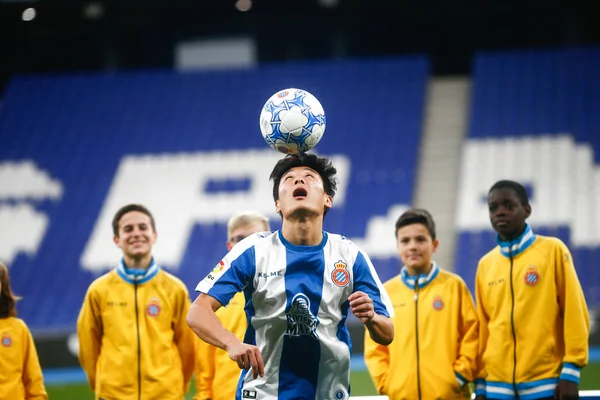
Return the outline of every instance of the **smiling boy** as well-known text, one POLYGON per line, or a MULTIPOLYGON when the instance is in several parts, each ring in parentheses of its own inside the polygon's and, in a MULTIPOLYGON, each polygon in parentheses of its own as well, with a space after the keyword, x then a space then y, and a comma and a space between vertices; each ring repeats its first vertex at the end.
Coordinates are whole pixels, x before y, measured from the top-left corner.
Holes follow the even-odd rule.
POLYGON ((181 281, 158 266, 152 255, 152 248, 157 239, 154 217, 147 208, 138 204, 129 204, 118 210, 113 219, 114 243, 122 250, 123 258, 116 268, 95 280, 88 289, 77 323, 79 343, 79 359, 97 399, 142 400, 158 399, 165 400, 183 400, 193 373, 195 357, 195 337, 184 321, 190 304, 187 289, 181 281))

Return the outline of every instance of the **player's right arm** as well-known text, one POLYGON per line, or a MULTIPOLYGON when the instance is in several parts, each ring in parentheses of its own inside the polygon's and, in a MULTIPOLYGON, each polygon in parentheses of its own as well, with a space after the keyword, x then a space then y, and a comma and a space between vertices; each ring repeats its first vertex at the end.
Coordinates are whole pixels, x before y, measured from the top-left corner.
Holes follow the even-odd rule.
MULTIPOLYGON (((251 285, 256 272, 256 260, 254 244, 265 237, 259 234, 248 237, 237 244, 196 287, 196 291, 201 293, 192 304, 187 316, 187 323, 200 339, 212 345, 220 348, 228 352, 229 357, 237 363, 239 368, 247 370, 252 367, 254 379, 259 375, 264 377, 264 364, 258 347, 243 343, 237 338, 235 334, 225 328, 215 313, 221 306, 228 304, 234 295, 251 285)), ((247 289, 251 291, 251 287, 247 289)))
POLYGON ((93 284, 86 294, 77 322, 77 329, 79 344, 79 352, 78 357, 81 365, 87 376, 91 389, 95 392, 96 372, 96 365, 100 353, 102 336, 101 303, 98 292, 94 288, 93 284))
POLYGON ((486 384, 485 379, 486 375, 485 366, 482 359, 486 349, 489 333, 488 328, 489 318, 484 310, 483 297, 484 283, 481 276, 482 265, 480 261, 477 269, 475 289, 476 297, 476 303, 477 317, 479 325, 478 350, 477 360, 478 368, 478 372, 476 376, 475 385, 476 400, 484 400, 486 397, 486 384))
POLYGON ((240 368, 247 370, 252 367, 254 379, 258 376, 264 376, 264 363, 259 349, 255 346, 241 342, 233 333, 226 329, 218 318, 215 313, 222 305, 219 301, 207 294, 201 293, 196 299, 190 308, 187 318, 187 323, 200 339, 212 345, 220 348, 228 352, 230 358, 237 363, 240 368))

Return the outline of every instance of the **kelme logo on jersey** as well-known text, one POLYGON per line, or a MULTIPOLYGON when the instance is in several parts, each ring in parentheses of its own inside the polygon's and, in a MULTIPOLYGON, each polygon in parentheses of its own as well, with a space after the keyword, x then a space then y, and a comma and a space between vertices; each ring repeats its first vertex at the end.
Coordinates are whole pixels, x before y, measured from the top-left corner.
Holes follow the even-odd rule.
POLYGON ((0 341, 4 347, 10 347, 12 344, 12 339, 8 333, 3 333, 1 337, 0 341))
POLYGON ((149 302, 149 303, 146 308, 146 312, 149 317, 155 317, 159 316, 161 311, 160 302, 158 298, 154 297, 152 297, 149 302))
POLYGON ((350 274, 347 268, 347 264, 340 260, 334 264, 335 268, 332 272, 331 277, 334 284, 340 287, 344 287, 347 286, 350 280, 350 274))
POLYGON ((525 274, 524 279, 526 284, 530 286, 535 286, 539 283, 540 279, 540 276, 538 272, 536 267, 532 265, 532 266, 528 267, 527 271, 525 274))
POLYGON ((318 339, 316 331, 319 321, 310 311, 310 302, 307 296, 302 293, 294 295, 289 309, 286 313, 287 321, 287 329, 284 335, 293 336, 309 336, 318 339))
POLYGON ((433 308, 438 311, 442 310, 444 307, 444 303, 441 297, 442 296, 435 296, 433 302, 433 308))

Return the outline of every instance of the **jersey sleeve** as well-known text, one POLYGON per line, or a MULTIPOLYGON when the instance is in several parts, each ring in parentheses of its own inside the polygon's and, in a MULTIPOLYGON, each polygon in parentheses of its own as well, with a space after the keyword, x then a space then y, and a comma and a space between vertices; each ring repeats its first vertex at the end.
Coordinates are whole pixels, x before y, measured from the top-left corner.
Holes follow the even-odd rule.
POLYGON ((33 338, 27 326, 23 323, 23 331, 24 361, 22 382, 25 389, 25 398, 28 400, 44 400, 49 399, 44 385, 42 372, 35 345, 33 338))
POLYGON ((461 278, 458 283, 459 289, 458 293, 460 300, 459 323, 459 343, 458 356, 454 363, 454 368, 457 379, 461 387, 468 382, 474 381, 477 373, 478 341, 478 324, 476 307, 470 292, 467 286, 461 278))
POLYGON ((564 344, 565 354, 560 379, 568 380, 579 384, 581 369, 588 364, 589 345, 588 341, 590 330, 590 321, 588 309, 582 288, 576 272, 570 251, 564 243, 559 242, 556 266, 556 278, 558 301, 563 316, 564 330, 564 344))
POLYGON ((88 289, 79 314, 77 322, 77 329, 79 344, 79 349, 78 358, 83 369, 87 376, 89 384, 92 390, 95 390, 96 376, 96 364, 100 354, 103 331, 101 301, 100 295, 95 284, 92 284, 88 289))
POLYGON ((385 384, 388 379, 390 371, 390 350, 388 346, 384 346, 377 343, 372 339, 367 329, 365 329, 364 336, 364 361, 378 393, 383 395, 386 390, 385 384))
POLYGON ((388 317, 392 317, 394 313, 390 299, 369 257, 363 252, 359 250, 353 268, 353 292, 360 291, 366 293, 373 301, 374 309, 377 314, 388 317))
POLYGON ((226 306, 235 294, 245 289, 247 285, 251 283, 255 274, 256 266, 255 248, 253 244, 263 236, 253 236, 245 239, 236 245, 211 271, 196 287, 196 291, 207 294, 219 301, 221 305, 226 306))
POLYGON ((484 301, 485 295, 484 291, 486 286, 483 282, 483 272, 484 265, 481 259, 477 267, 475 288, 476 298, 476 310, 479 327, 478 336, 477 371, 475 382, 475 391, 476 395, 486 395, 486 383, 485 379, 487 375, 483 359, 487 346, 487 342, 489 335, 488 325, 489 321, 489 317, 484 307, 484 301))

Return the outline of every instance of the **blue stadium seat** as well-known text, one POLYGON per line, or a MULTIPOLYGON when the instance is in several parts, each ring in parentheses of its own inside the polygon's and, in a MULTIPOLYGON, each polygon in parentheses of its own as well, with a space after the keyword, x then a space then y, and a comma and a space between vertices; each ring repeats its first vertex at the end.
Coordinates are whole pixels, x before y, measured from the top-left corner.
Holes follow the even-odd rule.
MULTIPOLYGON (((393 204, 410 204, 413 193, 428 66, 425 57, 414 58, 291 63, 267 65, 256 69, 178 73, 170 71, 135 71, 117 74, 82 73, 78 74, 16 77, 7 86, 0 111, 0 163, 30 160, 53 181, 62 187, 62 196, 37 200, 0 197, 0 208, 15 204, 28 204, 49 221, 40 243, 28 254, 20 253, 9 262, 15 291, 25 297, 19 305, 20 314, 33 330, 56 329, 73 330, 87 285, 102 272, 82 268, 82 255, 115 182, 115 174, 123 164, 124 156, 147 157, 148 164, 140 167, 144 171, 153 169, 162 155, 209 153, 216 151, 270 151, 259 134, 258 117, 263 104, 275 91, 288 87, 302 87, 319 98, 327 114, 327 131, 317 150, 320 154, 347 156, 351 163, 344 204, 336 205, 325 221, 325 230, 342 233, 351 238, 363 238, 369 218, 385 215, 393 204)), ((196 223, 192 228, 178 265, 166 265, 192 289, 225 253, 225 220, 196 223)), ((389 257, 373 258, 384 280, 398 273, 399 262, 389 257)), ((210 190, 230 192, 242 184, 212 183, 210 190)), ((156 215, 159 232, 169 221, 169 215, 156 215)), ((220 164, 235 167, 236 161, 224 153, 220 164)), ((110 246, 111 232, 107 229, 101 238, 110 246)), ((10 226, 10 230, 28 229, 26 225, 10 226)), ((273 227, 278 228, 279 216, 273 216, 273 227)), ((273 207, 270 199, 264 206, 270 213, 273 207)), ((159 236, 158 248, 167 238, 159 236)), ((393 235, 393 224, 385 235, 393 235)))
MULTIPOLYGON (((475 57, 473 90, 467 146, 471 143, 487 143, 491 151, 500 151, 502 146, 527 142, 534 145, 526 160, 515 160, 518 164, 530 161, 533 166, 530 170, 493 167, 482 162, 478 167, 492 180, 480 182, 480 193, 484 194, 496 179, 506 178, 519 180, 533 187, 535 204, 532 216, 532 224, 537 233, 554 235, 566 242, 572 250, 578 273, 590 307, 600 307, 600 278, 597 271, 597 263, 600 259, 600 235, 594 227, 600 217, 595 196, 600 189, 600 85, 600 48, 547 50, 481 53, 475 57), (563 164, 562 177, 551 175, 539 164, 550 147, 556 150, 545 165, 563 164), (565 137, 572 138, 572 142, 551 145, 565 137), (585 154, 592 154, 589 164, 585 164, 585 154), (543 216, 536 221, 536 212, 542 209, 543 216), (573 236, 572 229, 578 229, 578 237, 573 236), (565 188, 557 187, 566 181, 565 188), (550 189, 543 193, 542 186, 550 189), (558 211, 566 207, 563 213, 558 211)), ((460 229, 456 259, 456 269, 472 288, 478 258, 495 246, 494 237, 481 215, 482 224, 460 229)))

